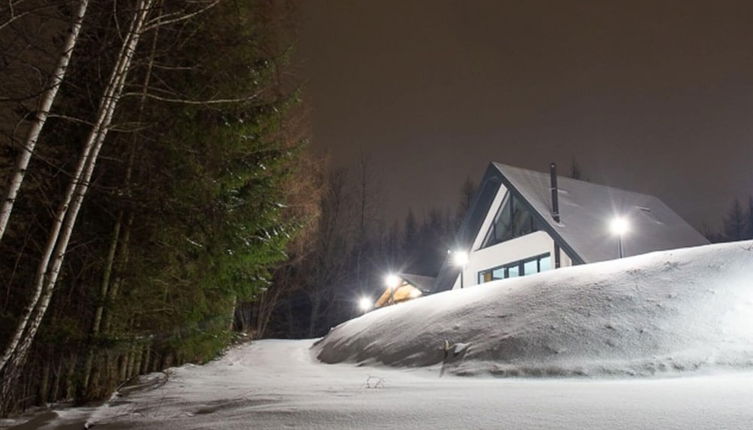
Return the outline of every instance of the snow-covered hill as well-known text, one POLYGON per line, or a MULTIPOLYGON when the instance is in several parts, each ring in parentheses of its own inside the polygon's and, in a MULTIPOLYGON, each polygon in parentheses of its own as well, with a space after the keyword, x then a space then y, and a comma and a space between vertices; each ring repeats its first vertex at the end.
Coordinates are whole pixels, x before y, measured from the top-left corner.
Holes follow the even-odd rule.
POLYGON ((157 373, 142 378, 139 386, 125 389, 109 403, 99 407, 61 408, 14 420, 0 421, 0 427, 24 430, 93 428, 99 430, 141 429, 145 430, 266 429, 346 430, 357 429, 442 429, 569 430, 709 429, 748 430, 753 418, 753 372, 673 378, 616 378, 607 380, 547 378, 464 378, 446 375, 440 379, 438 366, 414 369, 322 364, 309 354, 313 340, 264 340, 234 347, 222 358, 203 366, 188 365, 167 370, 167 381, 157 373))
POLYGON ((566 268, 523 278, 503 280, 462 290, 450 291, 374 311, 336 327, 313 348, 319 359, 327 363, 348 361, 381 363, 397 366, 424 366, 442 362, 444 340, 455 346, 448 356, 447 369, 457 374, 491 373, 497 375, 648 375, 722 367, 753 367, 753 242, 748 241, 659 252, 602 263, 566 268))

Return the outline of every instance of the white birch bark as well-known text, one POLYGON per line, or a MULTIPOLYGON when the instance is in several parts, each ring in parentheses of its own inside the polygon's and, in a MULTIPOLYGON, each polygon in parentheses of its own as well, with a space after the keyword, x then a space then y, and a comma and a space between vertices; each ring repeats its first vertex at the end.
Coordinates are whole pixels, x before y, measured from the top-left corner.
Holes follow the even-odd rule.
MULTIPOLYGON (((39 265, 35 279, 33 300, 27 308, 11 341, 0 360, 0 372, 8 363, 12 355, 15 368, 22 364, 48 307, 64 258, 68 243, 79 211, 88 187, 99 153, 108 131, 113 115, 121 94, 142 29, 154 0, 139 0, 134 16, 101 100, 96 122, 88 137, 72 180, 68 187, 63 201, 56 214, 42 260, 39 265)), ((2 382, 10 382, 4 373, 2 382)))
POLYGON ((36 145, 58 91, 65 77, 70 60, 76 44, 78 40, 84 17, 86 13, 89 0, 80 0, 70 33, 66 39, 63 52, 60 57, 54 71, 48 88, 41 98, 34 121, 31 125, 16 162, 15 171, 12 176, 4 199, 0 208, 0 240, 2 240, 17 196, 36 145))

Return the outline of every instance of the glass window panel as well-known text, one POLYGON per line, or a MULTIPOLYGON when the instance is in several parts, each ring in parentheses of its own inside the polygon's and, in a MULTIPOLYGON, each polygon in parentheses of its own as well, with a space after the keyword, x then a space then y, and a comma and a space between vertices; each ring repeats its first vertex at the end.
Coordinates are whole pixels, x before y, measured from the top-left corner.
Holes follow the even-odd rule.
POLYGON ((537 230, 535 221, 532 215, 524 207, 520 199, 508 193, 493 221, 483 245, 483 247, 487 247, 518 237, 531 233, 537 230))
POLYGON ((519 271, 519 266, 515 265, 517 266, 508 267, 507 270, 507 276, 508 278, 512 278, 520 276, 519 271))
POLYGON ((531 260, 524 263, 524 269, 523 273, 524 275, 528 275, 533 274, 538 272, 538 267, 537 260, 531 260))
POLYGON ((547 255, 548 256, 541 257, 539 261, 539 271, 541 272, 546 271, 551 269, 551 256, 547 255))
POLYGON ((483 283, 488 282, 491 280, 491 272, 489 271, 483 271, 478 273, 479 283, 483 283))
POLYGON ((503 279, 504 279, 504 268, 497 268, 499 269, 494 269, 492 272, 492 279, 496 280, 503 279))

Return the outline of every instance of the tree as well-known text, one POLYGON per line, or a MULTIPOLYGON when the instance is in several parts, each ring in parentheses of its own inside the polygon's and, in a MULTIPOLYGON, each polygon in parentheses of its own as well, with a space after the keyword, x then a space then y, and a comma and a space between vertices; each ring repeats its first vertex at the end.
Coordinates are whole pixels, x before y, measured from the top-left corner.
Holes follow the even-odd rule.
POLYGON ((475 196, 478 189, 476 184, 474 181, 467 177, 464 182, 461 188, 460 193, 460 203, 459 203, 456 215, 456 225, 459 227, 471 206, 473 199, 475 196))
POLYGON ((3 409, 22 408, 35 402, 100 399, 128 377, 188 361, 202 362, 213 357, 228 344, 234 308, 243 301, 276 299, 271 280, 274 269, 290 256, 288 244, 305 225, 311 202, 290 196, 312 194, 294 164, 303 150, 300 134, 292 130, 291 117, 298 103, 298 91, 282 69, 287 60, 287 45, 276 36, 280 7, 265 1, 179 2, 136 0, 114 4, 107 0, 90 6, 75 54, 46 127, 42 131, 23 190, 15 205, 12 222, 0 247, 14 258, 0 260, 5 299, 0 300, 0 336, 8 354, 3 371, 3 409), (103 82, 100 74, 110 72, 110 79, 103 82))
POLYGON ((724 236, 726 241, 737 241, 745 239, 746 225, 745 216, 741 205, 739 199, 736 198, 733 203, 727 215, 724 220, 724 236))
MULTIPOLYGON (((22 317, 10 342, 0 359, 3 387, 9 387, 13 385, 26 359, 31 344, 36 336, 37 331, 46 312, 63 262, 69 241, 101 148, 110 126, 117 103, 120 98, 141 33, 152 5, 152 0, 140 0, 136 8, 117 60, 111 72, 108 84, 102 97, 96 120, 85 142, 78 164, 54 219, 33 286, 34 294, 22 317)), ((4 409, 4 401, 8 397, 10 388, 5 388, 0 395, 0 408, 4 409)))
POLYGON ((414 263, 417 256, 418 234, 419 236, 418 224, 414 212, 410 208, 404 222, 402 244, 402 253, 405 259, 404 264, 409 265, 414 263))
POLYGON ((572 161, 571 162, 570 174, 569 176, 574 179, 579 180, 585 181, 589 181, 589 180, 583 173, 580 165, 577 160, 573 157, 572 161))
MULTIPOLYGON (((37 142, 49 115, 52 106, 66 74, 70 60, 77 42, 88 5, 88 0, 80 0, 79 5, 75 13, 70 31, 65 41, 63 49, 46 90, 41 97, 33 120, 15 163, 15 171, 12 175, 0 210, 0 240, 2 240, 19 190, 21 186, 37 142)), ((11 20, 18 19, 19 15, 13 15, 11 20)), ((1 370, 4 359, 0 363, 1 370)))
POLYGON ((746 219, 746 230, 745 239, 753 239, 753 196, 750 196, 748 200, 748 207, 746 219))

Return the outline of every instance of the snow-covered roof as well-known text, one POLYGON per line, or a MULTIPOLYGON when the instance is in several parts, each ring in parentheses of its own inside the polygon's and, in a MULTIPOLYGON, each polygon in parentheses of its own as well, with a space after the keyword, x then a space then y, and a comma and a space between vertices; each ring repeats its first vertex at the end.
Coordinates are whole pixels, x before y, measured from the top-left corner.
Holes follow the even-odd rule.
POLYGON ((648 252, 708 244, 708 240, 687 223, 660 200, 653 196, 565 177, 558 176, 560 222, 555 222, 551 214, 550 174, 496 163, 491 164, 502 174, 502 183, 516 191, 537 212, 554 233, 560 237, 582 262, 589 263, 613 259, 618 257, 617 239, 609 232, 609 221, 619 216, 627 219, 630 226, 622 241, 624 256, 644 254, 648 252))
POLYGON ((408 273, 400 273, 399 276, 406 282, 412 285, 416 288, 425 293, 432 291, 435 280, 435 278, 433 277, 419 275, 408 273))
MULTIPOLYGON (((491 209, 494 198, 501 184, 517 193, 543 227, 560 245, 576 264, 597 262, 617 258, 619 254, 617 240, 609 231, 609 222, 616 216, 626 217, 630 224, 630 231, 623 236, 623 256, 640 255, 648 252, 708 244, 708 240, 698 232, 656 197, 566 177, 558 176, 560 223, 555 222, 551 214, 551 195, 549 174, 494 162, 489 165, 468 213, 464 220, 457 238, 457 247, 469 248, 479 233, 484 220, 491 209)), ((437 278, 434 291, 449 289, 457 276, 457 270, 448 264, 444 264, 437 278)))

